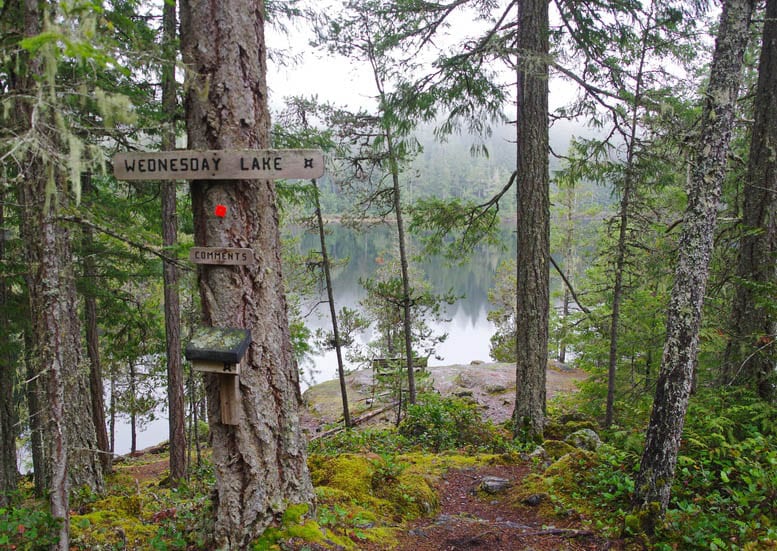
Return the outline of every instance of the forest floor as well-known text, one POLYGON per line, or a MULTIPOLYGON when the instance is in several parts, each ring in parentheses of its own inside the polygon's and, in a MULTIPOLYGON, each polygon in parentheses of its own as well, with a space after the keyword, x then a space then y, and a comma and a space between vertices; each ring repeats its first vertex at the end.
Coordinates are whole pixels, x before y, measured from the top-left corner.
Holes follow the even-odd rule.
MULTIPOLYGON (((483 480, 491 476, 504 480, 511 486, 519 484, 531 471, 528 463, 509 465, 482 465, 447 471, 437 483, 439 509, 433 516, 421 518, 403 526, 396 534, 396 539, 389 544, 363 543, 359 548, 364 551, 468 551, 472 550, 493 551, 583 551, 622 550, 626 548, 622 541, 605 538, 591 530, 580 515, 571 513, 561 518, 543 514, 542 508, 527 503, 516 505, 507 493, 488 494, 482 490, 483 480)), ((135 464, 123 471, 143 484, 158 479, 168 469, 168 458, 135 464)), ((328 548, 305 544, 298 549, 321 550, 328 548)))
MULTIPOLYGON (((482 465, 447 471, 436 484, 440 509, 432 516, 419 519, 404 527, 391 547, 378 545, 364 546, 365 551, 376 551, 387 549, 422 551, 486 550, 490 551, 525 550, 539 551, 560 550, 592 550, 623 549, 623 542, 602 538, 586 527, 584 519, 573 513, 560 519, 554 515, 544 515, 537 503, 516 505, 508 493, 500 492, 491 495, 481 490, 482 481, 492 476, 505 480, 510 487, 519 485, 532 469, 528 462, 509 465, 482 465)), ((435 366, 428 368, 432 388, 444 396, 454 395, 468 398, 477 404, 486 418, 497 424, 509 419, 514 409, 515 389, 515 363, 476 363, 469 365, 435 366)), ((328 381, 310 388, 304 395, 306 408, 303 414, 303 426, 313 435, 323 431, 341 418, 342 407, 338 381, 328 381)), ((346 378, 351 410, 362 411, 363 418, 380 405, 372 369, 351 372, 346 378)), ((588 376, 585 372, 552 362, 546 372, 548 400, 559 393, 575 392, 578 383, 588 376)), ((371 419, 367 423, 391 423, 388 413, 371 419)))
MULTIPOLYGON (((606 539, 595 533, 580 515, 571 511, 560 517, 546 506, 539 506, 547 496, 532 496, 517 503, 514 494, 508 490, 517 486, 531 473, 531 464, 528 460, 512 464, 484 464, 449 469, 437 479, 435 485, 439 506, 433 515, 416 519, 396 532, 396 541, 386 544, 361 542, 363 551, 402 550, 424 551, 441 550, 527 550, 538 551, 561 550, 593 550, 624 549, 623 541, 606 539), (484 481, 501 481, 505 488, 494 491, 485 489, 484 481)), ((509 364, 479 364, 479 365, 430 368, 434 389, 444 395, 463 395, 478 403, 488 418, 498 423, 508 419, 512 412, 514 396, 514 366, 509 364)), ((339 384, 336 392, 331 392, 334 380, 309 389, 305 396, 307 407, 302 421, 312 436, 338 420, 339 384)), ((163 476, 168 466, 166 455, 158 459, 149 454, 138 460, 133 459, 119 469, 142 484, 163 476)), ((349 397, 367 411, 380 409, 380 402, 371 398, 375 392, 370 369, 349 374, 349 397)), ((576 384, 587 376, 582 372, 552 365, 548 370, 548 397, 560 392, 573 392, 576 384)), ((389 422, 388 417, 375 416, 370 422, 389 422)), ((299 549, 325 549, 314 544, 299 549)))

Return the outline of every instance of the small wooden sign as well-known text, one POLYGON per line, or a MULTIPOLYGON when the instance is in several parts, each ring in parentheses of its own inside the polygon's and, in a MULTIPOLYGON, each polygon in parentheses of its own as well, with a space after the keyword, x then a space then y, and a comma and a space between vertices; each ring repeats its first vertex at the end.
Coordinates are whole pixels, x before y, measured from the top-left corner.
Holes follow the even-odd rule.
POLYGON ((243 179, 307 179, 320 177, 325 170, 322 151, 301 149, 271 150, 247 150, 241 151, 221 150, 199 151, 131 152, 117 153, 113 159, 114 175, 118 180, 202 180, 215 179, 220 180, 243 179))
POLYGON ((189 253, 189 260, 196 264, 219 265, 251 265, 255 263, 254 251, 250 248, 204 247, 192 247, 189 253))
POLYGON ((240 375, 240 363, 219 362, 203 360, 191 360, 194 371, 220 374, 227 375, 240 375))

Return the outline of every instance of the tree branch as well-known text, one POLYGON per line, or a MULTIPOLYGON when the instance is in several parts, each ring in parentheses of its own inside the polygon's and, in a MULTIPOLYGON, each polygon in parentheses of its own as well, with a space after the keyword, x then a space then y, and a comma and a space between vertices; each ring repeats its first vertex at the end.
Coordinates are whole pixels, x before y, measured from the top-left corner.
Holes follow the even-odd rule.
POLYGON ((576 294, 571 284, 565 275, 551 255, 550 258, 551 262, 558 273, 567 287, 575 302, 582 311, 590 316, 590 310, 585 307, 580 303, 576 294))
POLYGON ((165 262, 169 262, 184 270, 193 271, 190 265, 179 260, 170 257, 164 249, 156 247, 135 241, 125 236, 78 216, 70 216, 62 215, 58 217, 61 220, 74 223, 91 228, 97 231, 114 238, 140 250, 150 253, 160 258, 165 262))

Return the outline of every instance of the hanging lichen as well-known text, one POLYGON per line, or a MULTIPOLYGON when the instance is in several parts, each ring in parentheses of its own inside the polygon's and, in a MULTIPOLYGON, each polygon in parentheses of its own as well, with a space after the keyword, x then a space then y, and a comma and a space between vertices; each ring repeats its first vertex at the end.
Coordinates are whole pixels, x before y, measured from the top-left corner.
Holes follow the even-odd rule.
MULTIPOLYGON (((12 157, 20 164, 24 164, 24 153, 31 153, 47 165, 54 165, 53 169, 48 170, 44 202, 47 208, 59 209, 57 191, 62 193, 66 175, 71 195, 77 205, 81 200, 81 176, 85 171, 105 168, 104 154, 100 148, 89 144, 74 130, 70 109, 75 104, 83 109, 96 108, 107 129, 118 123, 133 123, 136 117, 129 98, 121 94, 107 92, 94 85, 99 79, 87 77, 73 87, 73 91, 64 93, 58 89, 57 80, 62 63, 76 64, 88 73, 92 73, 95 67, 121 69, 121 65, 96 43, 98 12, 92 2, 76 2, 56 3, 43 14, 42 31, 21 41, 20 46, 30 54, 26 63, 37 63, 42 77, 38 81, 31 111, 30 130, 25 136, 17 136, 10 148, 12 157)), ((12 114, 19 100, 13 97, 3 100, 3 116, 7 117, 12 114)), ((21 57, 16 55, 18 64, 21 57)))
POLYGON ((71 188, 73 192, 75 203, 79 205, 81 197, 81 174, 83 170, 82 154, 83 142, 78 137, 71 133, 68 133, 69 157, 68 167, 70 174, 71 188))

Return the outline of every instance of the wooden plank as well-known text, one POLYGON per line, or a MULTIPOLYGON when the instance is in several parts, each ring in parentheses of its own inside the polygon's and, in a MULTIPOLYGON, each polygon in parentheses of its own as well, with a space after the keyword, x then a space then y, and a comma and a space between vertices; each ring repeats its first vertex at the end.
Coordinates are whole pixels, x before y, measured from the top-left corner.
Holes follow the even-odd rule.
POLYGON ((227 375, 219 375, 219 390, 221 423, 227 425, 239 425, 241 416, 241 399, 239 389, 239 377, 235 377, 227 375))
POLYGON ((218 265, 251 265, 255 264, 255 258, 253 250, 249 248, 208 247, 207 247, 191 247, 189 255, 189 260, 195 264, 218 265))
POLYGON ((124 180, 194 180, 271 179, 307 179, 320 177, 324 171, 323 153, 319 150, 295 149, 278 150, 277 149, 236 151, 228 150, 190 151, 183 150, 159 152, 129 152, 117 153, 113 159, 114 174, 117 179, 124 180))

